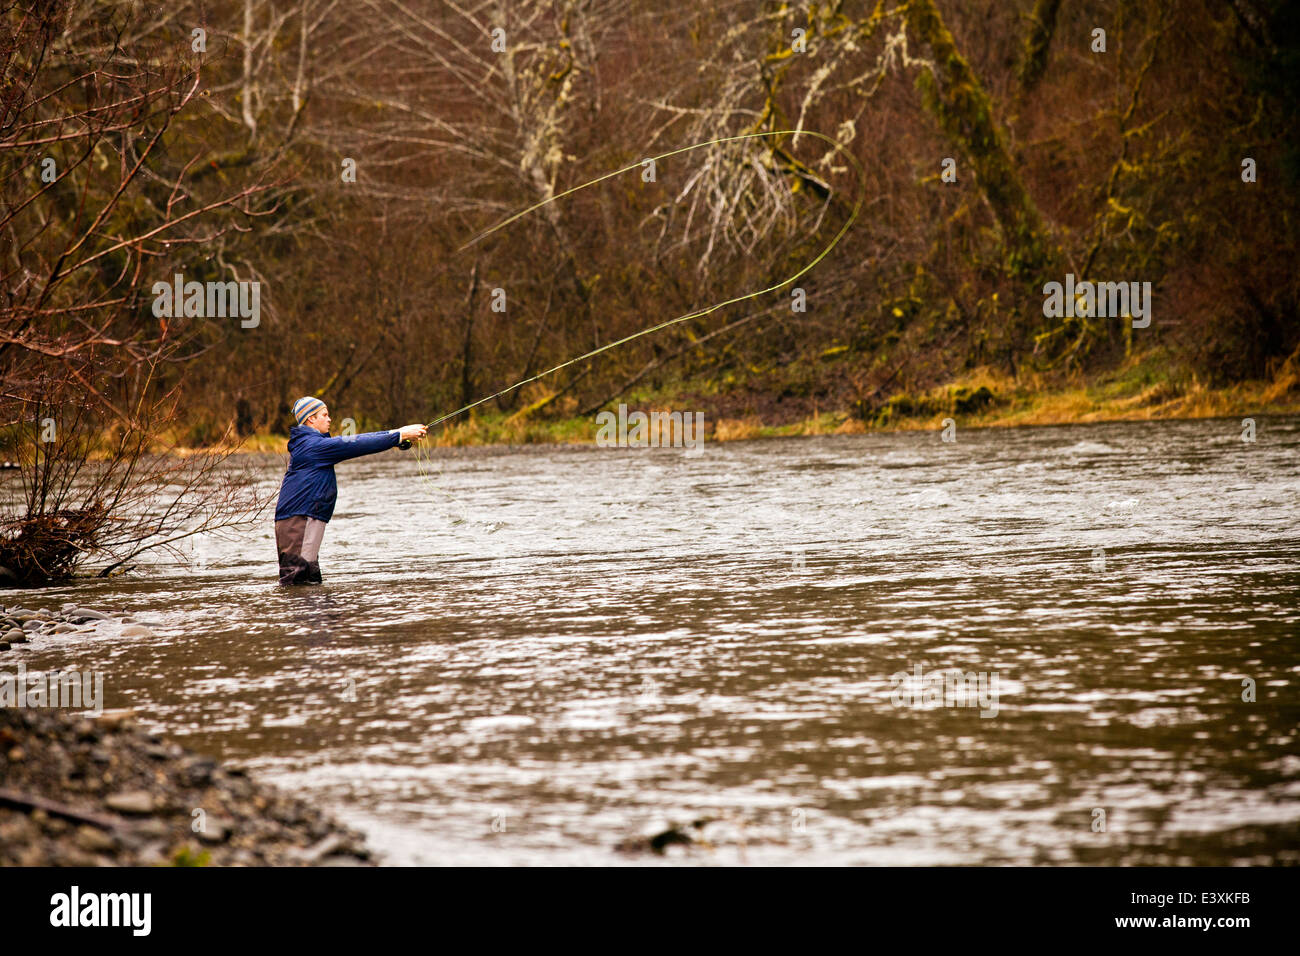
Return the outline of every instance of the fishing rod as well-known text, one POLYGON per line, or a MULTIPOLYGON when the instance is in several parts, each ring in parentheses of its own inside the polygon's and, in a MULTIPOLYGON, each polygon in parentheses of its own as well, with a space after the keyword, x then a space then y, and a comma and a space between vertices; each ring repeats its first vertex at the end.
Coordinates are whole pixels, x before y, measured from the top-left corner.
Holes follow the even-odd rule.
MULTIPOLYGON (((637 162, 578 185, 526 208, 477 235, 457 249, 457 254, 523 217, 551 203, 614 177, 657 161, 705 147, 751 139, 784 135, 807 136, 826 142, 850 162, 863 186, 848 218, 826 247, 811 261, 794 274, 766 288, 731 298, 706 308, 690 312, 615 340, 468 404, 427 424, 426 428, 430 429, 476 407, 561 370, 633 340, 689 320, 705 316, 724 307, 775 291, 793 282, 816 266, 839 242, 856 220, 863 204, 865 189, 863 170, 859 161, 842 143, 820 132, 808 130, 775 130, 724 137, 672 150, 637 162)), ((409 448, 412 442, 404 441, 398 447, 409 448)))

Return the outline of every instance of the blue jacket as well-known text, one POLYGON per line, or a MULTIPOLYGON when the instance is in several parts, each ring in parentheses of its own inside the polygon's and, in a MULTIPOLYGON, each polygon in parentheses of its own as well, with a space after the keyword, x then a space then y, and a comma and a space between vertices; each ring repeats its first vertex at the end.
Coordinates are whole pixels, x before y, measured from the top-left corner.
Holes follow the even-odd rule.
POLYGON ((291 430, 288 445, 290 463, 281 485, 275 516, 276 521, 295 516, 305 516, 328 522, 332 516, 336 500, 337 488, 333 465, 339 462, 389 449, 401 443, 398 431, 375 432, 345 437, 329 437, 308 426, 296 425, 291 430))

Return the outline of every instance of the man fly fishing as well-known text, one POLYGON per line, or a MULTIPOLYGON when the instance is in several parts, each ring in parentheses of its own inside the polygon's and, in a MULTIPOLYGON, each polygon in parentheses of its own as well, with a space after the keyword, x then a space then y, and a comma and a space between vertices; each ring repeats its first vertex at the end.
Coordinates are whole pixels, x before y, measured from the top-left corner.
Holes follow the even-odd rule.
POLYGON ((322 583, 318 555, 325 528, 333 513, 337 494, 334 465, 342 461, 380 452, 399 445, 404 447, 425 437, 427 430, 424 424, 411 424, 398 429, 339 437, 329 436, 331 421, 328 409, 323 401, 307 395, 294 403, 293 412, 297 424, 291 429, 288 445, 290 461, 280 489, 275 516, 275 527, 281 585, 322 583))

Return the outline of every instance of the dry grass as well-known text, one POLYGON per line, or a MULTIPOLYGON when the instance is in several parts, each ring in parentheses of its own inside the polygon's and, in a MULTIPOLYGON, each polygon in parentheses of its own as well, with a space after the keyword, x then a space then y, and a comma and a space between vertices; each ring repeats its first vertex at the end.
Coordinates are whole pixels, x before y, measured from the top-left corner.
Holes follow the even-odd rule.
MULTIPOLYGON (((1122 367, 1096 380, 1054 384, 1033 373, 1015 379, 984 367, 920 397, 939 407, 957 387, 973 392, 985 386, 997 397, 996 403, 975 414, 939 413, 899 417, 883 426, 871 425, 844 412, 822 412, 803 420, 779 425, 766 425, 758 415, 705 422, 709 441, 723 442, 794 435, 859 434, 871 430, 894 431, 937 430, 949 416, 965 427, 1014 427, 1129 420, 1178 419, 1300 413, 1300 352, 1289 357, 1271 381, 1249 382, 1213 389, 1194 379, 1181 379, 1170 371, 1162 354, 1148 353, 1133 356, 1122 367)), ((431 443, 437 447, 593 442, 599 427, 593 418, 566 417, 531 422, 529 412, 549 401, 544 392, 513 415, 470 415, 439 430, 431 443)), ((285 436, 258 434, 244 440, 240 452, 286 452, 285 436)), ((675 405, 664 397, 648 398, 635 406, 644 411, 670 411, 675 405)), ((572 416, 571 402, 556 402, 557 409, 572 416)))
POLYGON ((721 419, 716 422, 711 438, 716 441, 732 441, 756 438, 764 436, 764 426, 761 420, 756 416, 751 416, 743 419, 721 419))

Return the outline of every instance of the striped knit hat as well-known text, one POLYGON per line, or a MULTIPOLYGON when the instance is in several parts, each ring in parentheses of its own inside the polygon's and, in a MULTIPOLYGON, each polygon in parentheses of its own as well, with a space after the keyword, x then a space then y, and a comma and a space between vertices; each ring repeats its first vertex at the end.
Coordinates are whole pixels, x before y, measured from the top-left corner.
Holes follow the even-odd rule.
POLYGON ((292 409, 294 417, 299 425, 305 424, 306 420, 316 413, 320 408, 324 407, 324 402, 314 397, 306 396, 297 400, 294 404, 292 409))

